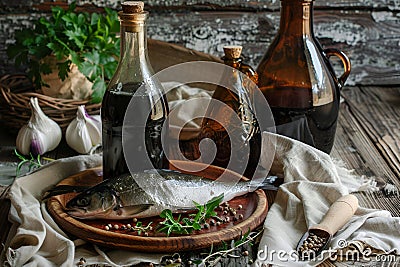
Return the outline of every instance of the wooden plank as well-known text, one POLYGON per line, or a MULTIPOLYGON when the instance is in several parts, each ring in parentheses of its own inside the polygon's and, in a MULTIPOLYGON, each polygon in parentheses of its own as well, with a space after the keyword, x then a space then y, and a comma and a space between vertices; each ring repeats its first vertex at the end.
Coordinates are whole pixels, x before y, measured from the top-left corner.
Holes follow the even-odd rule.
MULTIPOLYGON (((9 222, 7 218, 8 218, 9 211, 11 204, 10 200, 6 198, 6 194, 0 194, 0 230, 0 244, 4 244, 6 240, 8 234, 11 227, 11 223, 9 222)), ((4 189, 3 187, 0 191, 1 191, 5 190, 4 189)))
POLYGON ((399 133, 400 124, 399 120, 400 114, 400 88, 388 88, 366 87, 356 88, 352 90, 345 90, 343 94, 352 112, 357 118, 365 130, 369 137, 375 144, 380 153, 384 157, 395 174, 400 178, 400 131, 399 133))
MULTIPOLYGON (((384 12, 323 11, 315 11, 315 32, 324 47, 333 47, 345 51, 351 59, 353 67, 348 84, 391 84, 400 83, 400 74, 398 70, 400 60, 398 56, 398 44, 400 40, 400 27, 395 26, 400 24, 400 17, 396 17, 396 13, 384 12)), ((181 44, 187 47, 215 55, 221 55, 223 44, 244 45, 243 56, 253 66, 257 65, 277 32, 279 23, 279 14, 268 12, 255 14, 244 12, 203 12, 185 14, 180 13, 166 14, 159 14, 150 18, 149 25, 149 35, 153 38, 181 44)), ((337 74, 341 73, 342 69, 338 65, 337 74)))
MULTIPOLYGON (((145 3, 153 9, 162 10, 166 9, 171 10, 183 9, 184 10, 238 10, 265 11, 278 10, 280 5, 280 1, 260 0, 251 1, 233 0, 227 0, 223 1, 217 0, 150 0, 145 3)), ((314 4, 316 8, 327 9, 327 8, 334 9, 342 8, 351 9, 359 9, 400 10, 400 5, 398 1, 394 0, 350 0, 346 1, 340 0, 330 0, 328 1, 315 1, 314 4)), ((6 10, 30 10, 29 7, 36 5, 44 5, 54 1, 48 0, 43 1, 37 0, 32 0, 26 1, 22 0, 8 1, 4 0, 0 2, 0 8, 6 10)), ((90 0, 77 0, 77 5, 88 5, 102 7, 106 6, 114 8, 119 8, 121 2, 117 0, 98 0, 94 1, 90 0)), ((55 3, 68 3, 72 1, 64 1, 60 0, 55 3)))
MULTIPOLYGON (((370 135, 357 115, 352 112, 351 106, 347 105, 342 105, 340 112, 340 118, 339 123, 340 127, 337 134, 340 138, 335 139, 335 149, 340 149, 340 152, 336 152, 336 155, 350 163, 350 168, 356 169, 357 174, 364 174, 368 176, 375 176, 380 177, 395 184, 400 189, 400 179, 391 167, 391 164, 383 157, 379 148, 374 141, 370 139, 370 135), (339 132, 341 127, 343 132, 339 132)), ((380 118, 384 119, 385 117, 380 118)))
MULTIPOLYGON (((400 84, 400 58, 398 54, 398 45, 400 41, 400 17, 395 12, 383 11, 376 12, 364 11, 351 11, 337 10, 335 11, 315 11, 315 33, 324 47, 334 47, 345 51, 349 56, 353 65, 352 72, 348 81, 348 85, 361 84, 365 85, 372 84, 400 84)), ((222 46, 226 44, 243 45, 244 50, 243 54, 247 62, 254 66, 258 64, 278 30, 279 12, 261 12, 257 13, 247 12, 169 12, 167 13, 152 13, 148 25, 149 37, 156 39, 179 44, 197 50, 218 56, 222 55, 222 46)), ((43 14, 11 14, 0 15, 0 62, 7 58, 5 52, 6 46, 12 41, 15 30, 25 25, 30 25, 33 20, 43 14)), ((10 61, 5 64, 0 64, 0 73, 15 72, 10 61)), ((341 66, 337 66, 337 74, 342 73, 341 66)))
POLYGON ((38 19, 42 14, 33 13, 31 14, 16 14, 0 15, 0 75, 7 73, 16 73, 17 71, 13 65, 13 63, 9 61, 6 53, 6 49, 9 44, 13 43, 15 31, 21 29, 25 27, 29 27, 33 25, 33 21, 38 19))
MULTIPOLYGON (((150 0, 145 3, 153 7, 183 7, 192 7, 213 9, 236 8, 254 10, 275 10, 279 9, 280 1, 262 0, 249 1, 237 0, 227 0, 223 1, 217 0, 150 0)), ((346 1, 340 0, 330 0, 326 1, 314 1, 314 6, 318 8, 340 8, 345 7, 349 9, 353 8, 362 9, 368 8, 383 9, 388 9, 395 10, 400 9, 400 4, 394 0, 379 0, 375 1, 371 0, 350 0, 346 1)), ((87 3, 93 1, 87 0, 79 0, 78 3, 87 3)), ((110 2, 112 2, 118 2, 115 0, 110 2)))
MULTIPOLYGON (((354 113, 352 106, 349 102, 356 101, 359 107, 370 105, 368 103, 360 101, 366 97, 354 94, 346 98, 346 102, 341 105, 340 115, 334 148, 331 154, 333 158, 341 159, 349 169, 353 169, 356 175, 364 175, 368 178, 374 177, 377 181, 382 180, 387 183, 393 184, 400 190, 400 182, 399 177, 393 168, 391 162, 386 160, 382 155, 382 151, 370 137, 371 137, 363 121, 360 120, 359 113, 354 113)), ((361 206, 371 208, 376 208, 389 210, 393 216, 400 216, 400 211, 398 208, 400 205, 400 199, 397 197, 387 197, 380 191, 375 192, 365 192, 357 194, 361 206)), ((362 91, 360 88, 354 87, 344 89, 344 93, 362 91)), ((379 115, 380 120, 385 120, 391 116, 384 112, 379 115)))

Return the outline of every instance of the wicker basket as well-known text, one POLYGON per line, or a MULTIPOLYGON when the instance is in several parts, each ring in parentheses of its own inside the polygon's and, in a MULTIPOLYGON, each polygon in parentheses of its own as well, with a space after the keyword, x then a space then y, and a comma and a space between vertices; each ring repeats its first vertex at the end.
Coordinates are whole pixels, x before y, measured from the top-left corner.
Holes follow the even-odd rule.
MULTIPOLYGON (((34 92, 33 88, 26 76, 22 75, 5 75, 0 80, 0 118, 4 125, 8 127, 12 132, 16 132, 29 120, 31 112, 29 102, 30 97, 37 97, 40 105, 44 113, 58 123, 64 132, 71 120, 75 118, 77 109, 79 105, 84 105, 88 113, 92 115, 100 114, 100 104, 91 104, 89 100, 81 101, 49 97, 39 93, 34 92)), ((219 58, 208 54, 185 48, 181 46, 160 41, 154 40, 148 40, 148 45, 150 60, 153 68, 156 72, 167 67, 184 62, 200 60, 222 62, 219 58)))
POLYGON ((31 113, 29 101, 31 97, 37 97, 40 106, 44 113, 59 124, 63 131, 65 131, 68 125, 76 116, 78 106, 84 105, 88 113, 92 115, 98 115, 100 112, 100 108, 101 104, 92 104, 87 100, 79 101, 68 99, 55 98, 34 92, 27 77, 23 75, 5 75, 0 80, 0 114, 3 124, 9 128, 11 132, 16 132, 29 120, 31 113), (16 94, 15 91, 24 91, 16 94))

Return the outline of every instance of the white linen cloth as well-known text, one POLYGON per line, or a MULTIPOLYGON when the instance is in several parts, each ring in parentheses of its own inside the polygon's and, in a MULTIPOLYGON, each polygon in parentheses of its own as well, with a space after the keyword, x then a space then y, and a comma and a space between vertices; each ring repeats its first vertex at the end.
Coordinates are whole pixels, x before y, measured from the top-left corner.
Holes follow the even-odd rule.
MULTIPOLYGON (((263 145, 271 143, 266 140, 276 138, 276 152, 272 169, 283 171, 284 183, 280 187, 275 200, 270 209, 264 224, 264 231, 259 248, 258 258, 254 265, 271 264, 278 266, 315 266, 327 258, 328 254, 311 262, 303 262, 296 259, 295 249, 299 240, 309 227, 319 223, 331 205, 341 196, 356 191, 363 186, 362 178, 352 175, 350 171, 334 163, 329 155, 302 143, 282 136, 264 133, 263 140, 263 145)), ((389 253, 400 255, 400 218, 391 217, 390 212, 385 210, 375 210, 359 207, 352 219, 333 237, 329 245, 332 250, 341 248, 345 245, 362 246, 366 245, 376 253, 389 253)), ((374 255, 367 255, 366 260, 374 260, 374 255)), ((268 153, 268 146, 264 146, 263 154, 268 153)))
POLYGON ((188 100, 202 98, 207 99, 211 99, 212 91, 209 91, 198 88, 194 88, 177 82, 164 82, 163 85, 164 89, 168 92, 167 95, 168 104, 170 109, 173 113, 169 115, 170 124, 169 125, 170 137, 179 137, 180 140, 189 140, 197 136, 201 125, 201 120, 205 115, 207 108, 206 102, 200 101, 196 101, 196 105, 195 108, 192 104, 186 105, 182 103, 188 100), (184 129, 184 131, 180 130, 184 129))
MULTIPOLYGON (((363 183, 361 177, 353 176, 351 172, 333 162, 330 156, 303 143, 281 136, 264 132, 261 163, 267 169, 271 158, 271 144, 276 146, 272 169, 276 173, 282 173, 285 181, 278 192, 274 203, 271 207, 264 225, 265 230, 259 248, 259 256, 254 265, 260 266, 264 263, 270 263, 280 266, 296 266, 315 265, 321 261, 306 263, 302 262, 294 262, 289 259, 279 259, 275 254, 281 251, 286 254, 292 252, 304 232, 311 226, 318 223, 333 202, 341 196, 359 189, 363 183)), ((10 189, 11 208, 9 219, 13 224, 6 246, 5 255, 7 263, 12 266, 73 266, 84 256, 88 263, 106 263, 112 266, 125 266, 144 261, 157 263, 162 255, 147 254, 116 250, 111 250, 106 253, 97 247, 83 246, 81 240, 70 241, 65 233, 58 227, 39 200, 42 194, 64 178, 83 170, 101 165, 101 158, 99 155, 81 156, 58 160, 43 167, 35 172, 17 179, 10 189)), ((374 251, 400 254, 400 218, 393 218, 388 211, 359 208, 351 221, 340 230, 332 240, 330 246, 335 249, 339 240, 345 240, 349 243, 355 240, 354 247, 366 243, 375 249, 374 251)), ((179 102, 199 94, 205 97, 209 97, 206 93, 186 88, 171 91, 170 100, 179 102)), ((202 109, 198 108, 199 112, 204 113, 202 109)), ((181 121, 187 121, 184 116, 181 121)))
POLYGON ((9 216, 9 220, 13 224, 6 243, 5 258, 5 262, 4 266, 27 266, 32 267, 63 266, 68 267, 76 265, 81 257, 85 258, 88 264, 94 263, 115 266, 127 266, 143 262, 158 262, 162 255, 155 254, 153 253, 149 254, 115 250, 106 253, 96 246, 92 248, 83 246, 85 242, 81 240, 73 240, 68 239, 66 234, 61 230, 48 213, 44 203, 40 203, 40 199, 44 192, 62 180, 76 173, 86 169, 101 166, 102 160, 101 155, 94 155, 90 156, 78 156, 55 161, 28 175, 17 179, 12 186, 10 190, 9 196, 11 200, 11 208, 9 216))

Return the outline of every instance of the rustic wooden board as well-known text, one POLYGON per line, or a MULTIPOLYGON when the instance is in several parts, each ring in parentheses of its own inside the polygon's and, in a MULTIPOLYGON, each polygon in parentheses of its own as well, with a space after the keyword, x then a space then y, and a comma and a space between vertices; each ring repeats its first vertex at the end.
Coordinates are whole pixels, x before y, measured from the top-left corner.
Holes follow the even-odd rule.
MULTIPOLYGON (((378 142, 371 138, 371 128, 367 121, 375 121, 375 125, 384 125, 391 122, 398 123, 398 119, 390 116, 397 114, 386 110, 381 110, 381 115, 383 111, 386 115, 379 118, 379 113, 372 115, 380 106, 385 105, 385 102, 379 103, 382 99, 377 99, 369 98, 367 95, 372 93, 372 87, 364 87, 361 89, 357 87, 351 87, 343 90, 343 95, 348 96, 345 101, 341 106, 340 115, 334 147, 331 154, 334 158, 342 160, 349 169, 354 169, 355 174, 368 177, 374 177, 379 181, 393 184, 400 189, 400 177, 397 173, 397 169, 393 169, 393 158, 386 158, 381 156, 385 154, 383 149, 378 142), (366 109, 362 112, 356 111, 355 104, 357 102, 357 109, 366 109)), ((400 211, 398 208, 400 204, 399 196, 385 197, 381 191, 376 192, 360 193, 358 195, 360 206, 371 208, 377 208, 389 210, 393 216, 400 216, 400 211)), ((392 89, 388 92, 399 94, 400 90, 392 89)), ((392 109, 396 106, 392 103, 386 107, 392 109)), ((384 90, 383 87, 378 90, 384 90)), ((396 101, 396 99, 391 100, 396 101)))
MULTIPOLYGON (((166 9, 198 9, 202 10, 207 9, 224 9, 269 10, 275 10, 279 9, 280 1, 262 0, 249 1, 235 0, 164 0, 149 0, 144 2, 153 8, 166 9)), ((327 1, 315 1, 314 5, 319 8, 338 8, 345 7, 348 9, 373 9, 380 9, 399 10, 400 6, 399 2, 395 0, 350 0, 346 1, 340 0, 331 0, 327 1)), ((44 5, 47 3, 52 1, 48 0, 43 1, 37 0, 13 0, 15 1, 0 0, 0 7, 6 7, 9 9, 18 9, 25 8, 27 9, 33 5, 44 5)), ((77 0, 77 5, 93 5, 102 7, 107 6, 117 8, 119 7, 120 1, 116 0, 98 0, 94 1, 90 0, 77 0)), ((66 1, 53 1, 59 4, 70 2, 65 0, 66 1)))
MULTIPOLYGON (((56 222, 67 232, 75 236, 96 244, 116 248, 139 251, 172 252, 192 250, 204 248, 237 238, 248 231, 253 230, 263 222, 266 216, 268 209, 268 205, 265 193, 261 190, 256 191, 229 201, 231 207, 238 207, 239 204, 245 208, 237 211, 244 216, 243 220, 234 221, 232 215, 229 223, 221 224, 221 226, 212 226, 208 229, 203 229, 190 235, 176 235, 169 237, 154 230, 150 231, 148 237, 138 235, 127 230, 117 230, 107 231, 103 228, 109 223, 121 225, 129 223, 129 220, 116 221, 98 220, 78 220, 71 217, 65 212, 64 208, 66 204, 75 194, 73 193, 61 195, 50 198, 47 203, 47 207, 56 222)), ((92 185, 96 184, 102 180, 101 173, 101 168, 96 169, 87 170, 67 178, 60 182, 59 185, 92 185)), ((215 179, 219 177, 224 170, 220 168, 211 166, 195 174, 211 179, 215 179)), ((163 219, 153 217, 139 220, 145 225, 152 221, 155 226, 163 219)), ((190 163, 178 163, 180 167, 188 171, 191 168, 190 163)), ((240 178, 240 175, 230 172, 234 179, 240 178)), ((219 216, 225 216, 220 209, 219 216)))
MULTIPOLYGON (((375 84, 375 85, 400 83, 400 58, 398 54, 400 39, 400 18, 395 11, 343 10, 316 10, 315 15, 315 33, 324 47, 334 47, 345 51, 351 59, 353 68, 347 84, 375 84)), ((244 12, 222 11, 184 12, 173 11, 169 12, 152 12, 148 25, 149 37, 160 40, 175 43, 216 56, 222 56, 222 46, 227 44, 244 45, 243 54, 247 62, 254 66, 258 64, 276 33, 279 25, 279 12, 244 12)), ((44 14, 38 13, 32 14, 6 14, 0 15, 0 61, 7 64, 0 64, 0 74, 8 72, 15 72, 11 62, 7 62, 5 53, 6 45, 12 42, 14 31, 24 25, 30 25, 31 21, 44 14)), ((341 66, 337 66, 337 72, 341 74, 341 66)))
POLYGON ((0 219, 1 217, 0 224, 0 235, 0 241, 3 245, 9 233, 9 229, 11 228, 11 223, 5 218, 8 218, 9 211, 11 204, 10 200, 6 198, 7 193, 9 189, 9 187, 1 187, 0 192, 0 219))
MULTIPOLYGON (((352 62, 352 70, 348 84, 392 84, 400 82, 398 47, 400 39, 400 18, 394 13, 389 12, 349 11, 316 11, 314 20, 315 28, 315 33, 324 47, 334 47, 342 50, 347 53, 352 62)), ((215 55, 222 55, 222 47, 226 44, 244 45, 243 57, 253 66, 257 66, 277 32, 279 24, 279 14, 270 12, 251 13, 247 12, 199 12, 195 13, 179 13, 159 14, 150 18, 148 31, 150 37, 180 44, 187 47, 215 55)), ((337 67, 337 72, 341 73, 341 67, 337 67)))
POLYGON ((356 87, 351 90, 345 90, 343 94, 350 109, 357 118, 370 139, 374 142, 376 147, 379 151, 382 154, 397 177, 400 177, 400 144, 398 140, 400 140, 400 132, 395 129, 400 129, 400 88, 388 88, 366 87, 362 89, 356 87))

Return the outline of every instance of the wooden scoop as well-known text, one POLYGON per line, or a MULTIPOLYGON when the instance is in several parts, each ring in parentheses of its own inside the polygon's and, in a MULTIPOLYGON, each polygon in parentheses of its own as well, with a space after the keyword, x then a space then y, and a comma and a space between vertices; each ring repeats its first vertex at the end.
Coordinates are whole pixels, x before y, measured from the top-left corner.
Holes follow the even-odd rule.
POLYGON ((358 199, 352 194, 340 197, 337 201, 333 203, 319 224, 312 226, 302 237, 298 243, 296 249, 302 260, 310 260, 320 254, 326 247, 333 235, 347 223, 354 214, 358 207, 358 199))

